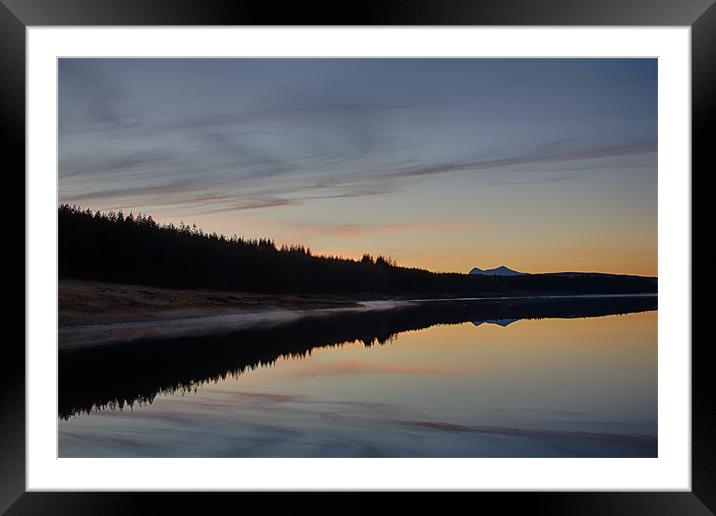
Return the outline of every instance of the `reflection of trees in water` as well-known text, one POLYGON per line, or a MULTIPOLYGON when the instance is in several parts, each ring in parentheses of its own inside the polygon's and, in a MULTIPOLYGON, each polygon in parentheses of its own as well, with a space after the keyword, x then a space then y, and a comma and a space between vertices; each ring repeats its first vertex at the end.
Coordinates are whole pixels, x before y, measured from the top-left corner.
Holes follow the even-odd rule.
POLYGON ((294 322, 267 329, 248 329, 222 335, 137 341, 94 348, 59 352, 59 416, 64 419, 100 408, 120 409, 151 403, 158 394, 193 392, 203 383, 235 378, 248 371, 271 366, 280 358, 292 360, 305 358, 314 348, 333 347, 359 342, 367 346, 390 343, 401 332, 423 329, 434 325, 497 320, 522 319, 589 317, 654 310, 657 306, 657 297, 630 297, 626 298, 594 298, 458 301, 422 303, 391 310, 309 316, 294 322))

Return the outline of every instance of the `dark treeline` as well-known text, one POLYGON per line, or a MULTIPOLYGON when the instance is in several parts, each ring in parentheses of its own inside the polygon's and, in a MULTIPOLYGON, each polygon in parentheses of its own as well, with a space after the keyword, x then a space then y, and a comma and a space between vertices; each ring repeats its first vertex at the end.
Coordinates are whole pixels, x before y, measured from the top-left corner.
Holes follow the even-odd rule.
POLYGON ((65 419, 77 414, 105 407, 118 408, 152 402, 157 394, 191 390, 206 382, 237 376, 256 367, 272 365, 279 357, 303 358, 317 347, 338 346, 358 341, 368 346, 390 342, 398 333, 426 328, 438 324, 476 323, 504 319, 516 319, 589 317, 657 310, 657 296, 637 296, 616 298, 536 299, 464 301, 445 301, 413 304, 393 310, 340 313, 329 316, 314 315, 268 329, 251 328, 227 334, 135 341, 99 347, 59 352, 59 417, 65 419))
POLYGON ((635 276, 585 275, 572 277, 544 274, 508 277, 496 277, 449 273, 433 273, 425 270, 397 266, 390 258, 365 255, 361 261, 335 257, 315 256, 304 246, 284 246, 278 249, 271 239, 250 240, 204 232, 195 226, 166 224, 160 225, 149 216, 118 213, 101 213, 61 204, 58 209, 59 251, 59 277, 173 288, 199 288, 270 293, 283 293, 463 296, 511 293, 566 293, 575 294, 598 293, 635 293, 656 292, 656 279, 635 276))

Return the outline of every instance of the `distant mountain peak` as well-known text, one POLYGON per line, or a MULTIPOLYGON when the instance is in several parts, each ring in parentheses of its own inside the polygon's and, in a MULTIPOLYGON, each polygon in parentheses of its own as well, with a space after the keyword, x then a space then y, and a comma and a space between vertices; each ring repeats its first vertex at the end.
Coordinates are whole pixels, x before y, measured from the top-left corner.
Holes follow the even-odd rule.
POLYGON ((511 269, 503 265, 492 269, 483 270, 475 266, 469 273, 475 275, 502 276, 515 276, 529 274, 527 273, 519 272, 511 269))

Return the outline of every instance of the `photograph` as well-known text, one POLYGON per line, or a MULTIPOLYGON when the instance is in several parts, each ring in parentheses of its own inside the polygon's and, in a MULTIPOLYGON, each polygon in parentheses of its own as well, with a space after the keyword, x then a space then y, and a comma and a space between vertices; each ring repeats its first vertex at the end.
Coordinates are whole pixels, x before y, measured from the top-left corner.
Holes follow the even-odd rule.
POLYGON ((8 198, 23 198, 22 245, 9 246, 11 263, 23 262, 24 296, 7 298, 24 322, 22 339, 6 338, 0 399, 0 515, 94 514, 215 513, 265 497, 272 512, 361 514, 376 508, 376 498, 397 494, 404 512, 445 512, 445 498, 469 498, 468 505, 510 514, 656 516, 716 514, 716 407, 713 366, 700 333, 698 293, 707 290, 698 238, 710 218, 698 212, 713 159, 712 116, 716 109, 716 0, 623 0, 381 1, 350 10, 215 0, 0 0, 0 111, 8 198))
POLYGON ((658 58, 121 58, 60 57, 57 61, 57 340, 57 449, 59 458, 129 457, 558 458, 658 458, 658 58))
POLYGON ((698 293, 706 290, 696 238, 709 219, 695 211, 713 160, 710 117, 716 103, 716 0, 644 0, 455 2, 380 2, 349 11, 222 1, 0 0, 0 104, 9 197, 24 197, 24 243, 11 259, 24 262, 24 298, 9 298, 24 320, 23 339, 9 338, 3 358, 0 416, 0 514, 150 514, 158 512, 215 512, 267 496, 273 511, 358 514, 375 507, 375 497, 397 493, 405 510, 444 511, 446 497, 458 496, 487 511, 556 515, 715 514, 714 374, 699 332, 698 293))

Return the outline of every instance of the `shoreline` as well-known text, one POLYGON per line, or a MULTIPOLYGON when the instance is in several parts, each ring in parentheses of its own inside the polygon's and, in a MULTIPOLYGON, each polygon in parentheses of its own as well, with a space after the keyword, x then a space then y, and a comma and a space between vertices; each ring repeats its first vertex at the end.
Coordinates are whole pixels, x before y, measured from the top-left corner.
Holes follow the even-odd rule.
POLYGON ((68 326, 59 328, 58 337, 59 351, 66 351, 90 347, 94 347, 149 338, 153 339, 177 337, 214 335, 254 328, 266 329, 295 322, 306 317, 325 317, 338 314, 363 313, 373 311, 390 310, 397 307, 409 305, 408 301, 368 301, 353 307, 298 309, 282 309, 268 308, 260 310, 244 310, 231 313, 183 317, 171 319, 159 319, 125 322, 68 326))
POLYGON ((360 306, 357 301, 343 297, 314 295, 268 294, 200 289, 194 290, 178 290, 140 285, 132 285, 79 280, 60 280, 58 286, 58 327, 63 328, 79 326, 126 323, 232 314, 261 310, 301 310, 356 307, 360 306))
POLYGON ((233 292, 170 290, 150 287, 69 280, 59 282, 58 348, 61 352, 147 338, 163 338, 181 336, 200 336, 253 328, 268 328, 297 321, 303 318, 387 310, 425 303, 545 299, 568 299, 648 297, 657 297, 657 293, 629 294, 561 294, 434 298, 375 300, 358 300, 345 298, 302 295, 271 295, 233 292))

